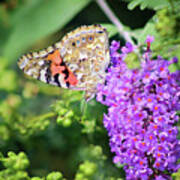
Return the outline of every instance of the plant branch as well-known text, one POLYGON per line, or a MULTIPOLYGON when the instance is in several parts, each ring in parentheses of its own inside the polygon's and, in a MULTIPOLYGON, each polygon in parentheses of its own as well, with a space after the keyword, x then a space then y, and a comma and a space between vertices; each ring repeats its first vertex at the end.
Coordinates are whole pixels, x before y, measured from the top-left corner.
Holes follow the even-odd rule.
POLYGON ((47 119, 47 118, 51 118, 55 116, 57 116, 57 114, 53 112, 48 112, 48 113, 38 116, 38 118, 47 119))
POLYGON ((131 38, 130 34, 126 31, 125 32, 124 27, 123 25, 115 15, 112 10, 111 10, 107 4, 104 0, 96 0, 97 3, 104 12, 109 19, 111 20, 114 25, 116 25, 117 28, 119 32, 123 37, 125 40, 133 44, 134 44, 134 43, 131 38))

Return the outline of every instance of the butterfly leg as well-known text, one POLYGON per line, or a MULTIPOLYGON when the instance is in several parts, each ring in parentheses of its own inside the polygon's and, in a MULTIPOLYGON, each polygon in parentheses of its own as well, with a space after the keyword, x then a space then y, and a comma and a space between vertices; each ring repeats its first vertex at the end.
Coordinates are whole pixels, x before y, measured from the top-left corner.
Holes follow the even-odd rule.
POLYGON ((104 76, 103 76, 100 74, 98 74, 99 78, 104 80, 104 76))

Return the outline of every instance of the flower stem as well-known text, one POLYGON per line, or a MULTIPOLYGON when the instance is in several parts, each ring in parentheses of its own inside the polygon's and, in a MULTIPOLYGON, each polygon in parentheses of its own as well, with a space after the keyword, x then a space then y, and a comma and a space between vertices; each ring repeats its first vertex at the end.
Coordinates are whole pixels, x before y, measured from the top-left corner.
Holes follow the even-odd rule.
POLYGON ((104 0, 96 0, 97 3, 107 16, 117 28, 119 32, 123 37, 125 40, 133 44, 134 46, 134 43, 131 38, 130 34, 126 31, 125 32, 124 27, 123 25, 115 15, 112 10, 111 10, 107 4, 104 0))

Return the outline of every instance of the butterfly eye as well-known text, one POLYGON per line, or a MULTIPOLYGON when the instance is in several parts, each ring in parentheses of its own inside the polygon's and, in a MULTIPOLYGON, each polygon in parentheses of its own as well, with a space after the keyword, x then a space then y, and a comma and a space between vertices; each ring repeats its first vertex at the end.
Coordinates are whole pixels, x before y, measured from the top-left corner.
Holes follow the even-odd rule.
POLYGON ((86 42, 86 41, 85 37, 82 37, 82 42, 86 42))
POLYGON ((72 42, 72 46, 75 46, 76 45, 75 42, 72 42))
POLYGON ((98 31, 99 34, 100 32, 100 34, 104 32, 102 31, 98 31))
POLYGON ((78 40, 76 42, 78 46, 80 43, 80 41, 78 40))
POLYGON ((91 37, 90 35, 89 40, 92 41, 93 39, 92 35, 91 37))

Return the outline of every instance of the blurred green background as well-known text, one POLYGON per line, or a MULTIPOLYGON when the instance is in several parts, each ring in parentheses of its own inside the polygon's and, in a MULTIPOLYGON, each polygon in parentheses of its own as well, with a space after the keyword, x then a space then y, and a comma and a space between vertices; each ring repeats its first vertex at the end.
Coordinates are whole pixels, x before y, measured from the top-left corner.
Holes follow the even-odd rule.
MULTIPOLYGON (((0 150, 2 154, 0 156, 0 180, 6 179, 8 180, 31 179, 36 180, 43 179, 53 180, 67 178, 65 179, 87 180, 85 179, 109 180, 124 179, 124 174, 121 165, 115 165, 111 162, 113 156, 110 151, 108 144, 108 135, 102 124, 103 116, 107 108, 93 100, 88 103, 85 114, 82 114, 81 109, 83 105, 82 98, 84 93, 61 89, 42 83, 25 76, 17 67, 17 60, 23 54, 30 51, 36 51, 46 47, 58 41, 68 32, 81 25, 96 24, 101 24, 108 29, 110 40, 121 40, 122 45, 125 43, 123 37, 119 35, 116 26, 113 25, 95 1, 89 0, 1 0, 0 3, 0 150)), ((174 56, 180 57, 180 14, 180 3, 176 0, 132 0, 106 0, 109 6, 123 24, 125 29, 133 35, 133 39, 141 46, 148 34, 154 35, 156 40, 153 46, 154 56, 160 54, 166 58, 174 56)), ((172 67, 172 70, 177 70, 179 66, 172 67)))

